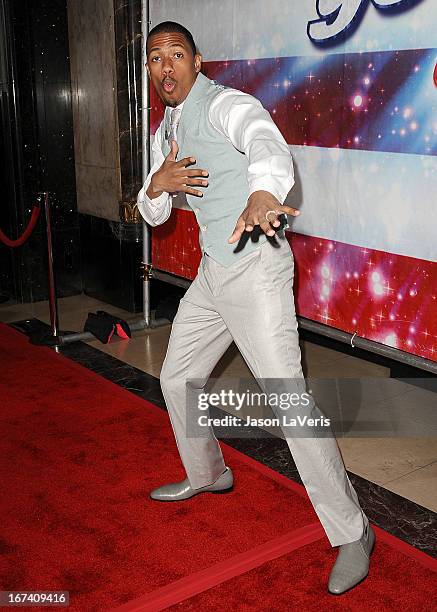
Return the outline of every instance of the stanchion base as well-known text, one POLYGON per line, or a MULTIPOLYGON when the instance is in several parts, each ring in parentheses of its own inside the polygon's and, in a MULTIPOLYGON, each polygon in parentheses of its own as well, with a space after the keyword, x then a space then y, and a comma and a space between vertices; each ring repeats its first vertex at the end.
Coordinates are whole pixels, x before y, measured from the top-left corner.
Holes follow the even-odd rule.
POLYGON ((61 338, 64 333, 74 333, 72 332, 59 332, 57 336, 53 336, 50 326, 46 323, 36 318, 32 318, 13 322, 11 326, 28 336, 30 342, 35 345, 56 346, 62 344, 61 338))
MULTIPOLYGON (((41 330, 34 330, 29 335, 29 342, 35 345, 52 346, 56 346, 62 344, 61 340, 60 335, 55 335, 57 336, 52 335, 51 331, 41 330)), ((62 336, 64 334, 61 332, 62 336)))

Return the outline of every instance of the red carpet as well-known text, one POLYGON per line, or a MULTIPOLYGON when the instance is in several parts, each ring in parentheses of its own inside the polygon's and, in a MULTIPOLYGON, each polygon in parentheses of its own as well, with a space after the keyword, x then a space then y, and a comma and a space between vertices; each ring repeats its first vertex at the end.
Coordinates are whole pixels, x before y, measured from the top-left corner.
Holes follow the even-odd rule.
MULTIPOLYGON (((163 483, 184 478, 167 413, 49 349, 30 345, 23 335, 0 324, 1 395, 2 400, 1 475, 4 491, 1 513, 0 562, 0 585, 2 590, 70 590, 70 610, 107 610, 129 602, 124 609, 159 610, 186 599, 177 607, 196 606, 216 609, 246 598, 237 583, 243 579, 255 603, 247 609, 263 609, 265 575, 275 596, 299 601, 309 610, 324 581, 332 556, 325 539, 315 544, 324 535, 302 488, 259 463, 223 444, 223 451, 236 476, 235 490, 229 495, 203 495, 181 503, 161 504, 150 500, 147 492, 163 483), (306 588, 300 583, 307 576, 306 588)), ((422 580, 423 605, 429 600, 432 573, 389 546, 377 545, 380 562, 370 578, 375 581, 384 567, 384 576, 390 577, 390 565, 396 564, 397 574, 422 580)), ((418 596, 408 588, 396 604, 406 609, 405 597, 414 604, 418 596)), ((397 601, 394 580, 388 587, 387 601, 397 601)), ((282 607, 272 599, 267 607, 282 607)))
POLYGON ((231 495, 206 495, 181 503, 161 504, 149 499, 148 492, 163 483, 184 478, 168 417, 165 412, 49 349, 30 345, 22 334, 1 325, 0 350, 3 407, 1 417, 1 479, 8 484, 2 510, 1 583, 3 590, 44 589, 69 589, 73 610, 106 609, 132 599, 306 525, 316 522, 316 517, 309 502, 274 478, 241 460, 242 455, 226 447, 225 452, 239 481, 231 495))
POLYGON ((331 567, 335 560, 336 553, 325 540, 319 540, 296 551, 264 564, 251 571, 200 594, 176 606, 170 606, 170 610, 192 611, 197 610, 220 610, 225 602, 228 610, 240 610, 258 612, 296 610, 315 612, 336 610, 356 612, 377 612, 386 611, 413 612, 434 612, 436 608, 437 594, 436 573, 417 561, 406 556, 391 546, 379 540, 372 556, 371 572, 365 581, 341 596, 331 596, 325 589, 331 567))

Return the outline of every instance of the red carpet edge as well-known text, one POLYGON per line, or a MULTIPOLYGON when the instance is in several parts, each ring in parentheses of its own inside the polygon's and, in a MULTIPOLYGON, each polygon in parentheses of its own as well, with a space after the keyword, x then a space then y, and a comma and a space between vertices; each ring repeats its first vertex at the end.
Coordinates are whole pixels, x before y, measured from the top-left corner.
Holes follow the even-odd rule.
POLYGON ((395 536, 372 524, 375 531, 377 540, 379 540, 385 543, 407 556, 415 560, 423 566, 432 571, 437 572, 437 560, 429 555, 417 549, 411 545, 401 540, 395 536))
MULTIPOLYGON (((376 526, 372 522, 372 527, 374 528, 377 538, 393 548, 414 559, 427 568, 433 571, 437 572, 437 559, 434 558, 395 536, 376 526)), ((293 481, 265 465, 233 448, 226 445, 225 443, 221 442, 222 446, 226 446, 226 453, 232 455, 234 452, 238 457, 240 461, 262 472, 282 485, 292 490, 303 497, 307 497, 305 489, 301 484, 293 481)))
POLYGON ((220 584, 230 579, 245 573, 267 562, 282 556, 305 545, 316 541, 324 537, 324 531, 319 523, 313 523, 237 555, 227 560, 171 583, 146 595, 114 609, 117 612, 157 612, 191 597, 220 584))

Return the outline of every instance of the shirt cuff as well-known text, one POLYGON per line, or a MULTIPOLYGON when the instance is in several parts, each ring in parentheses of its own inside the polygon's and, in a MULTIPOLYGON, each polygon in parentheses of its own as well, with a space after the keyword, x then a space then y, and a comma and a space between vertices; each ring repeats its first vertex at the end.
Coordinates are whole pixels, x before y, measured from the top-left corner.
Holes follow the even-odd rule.
POLYGON ((170 195, 169 193, 164 191, 161 195, 151 199, 147 195, 147 193, 144 193, 144 198, 146 203, 150 208, 155 209, 162 206, 166 204, 170 195))
POLYGON ((168 192, 164 192, 155 198, 149 198, 146 193, 148 186, 147 181, 138 194, 137 199, 137 204, 141 215, 148 224, 154 226, 161 224, 166 221, 170 214, 172 198, 168 192))
POLYGON ((271 176, 258 177, 249 181, 249 195, 257 191, 267 191, 277 198, 281 205, 283 204, 290 190, 294 183, 294 178, 292 182, 286 181, 286 186, 284 179, 276 179, 270 175, 271 176))

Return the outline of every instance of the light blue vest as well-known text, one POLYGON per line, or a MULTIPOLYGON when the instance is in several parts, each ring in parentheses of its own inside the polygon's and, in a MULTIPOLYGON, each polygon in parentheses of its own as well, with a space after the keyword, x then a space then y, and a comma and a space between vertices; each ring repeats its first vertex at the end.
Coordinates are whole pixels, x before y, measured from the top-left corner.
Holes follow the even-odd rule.
MULTIPOLYGON (((234 229, 238 218, 246 206, 249 195, 249 188, 247 178, 248 161, 244 153, 239 151, 211 125, 208 116, 210 106, 213 100, 225 87, 199 73, 184 103, 179 123, 177 137, 179 149, 178 159, 193 156, 197 160, 193 167, 209 170, 209 187, 199 188, 204 194, 202 198, 186 194, 188 204, 194 212, 199 226, 199 242, 202 249, 223 266, 228 267, 261 246, 268 237, 256 226, 252 233, 245 232, 242 239, 236 243, 229 245, 228 240, 234 229)), ((171 109, 167 108, 163 122, 161 149, 166 157, 170 150, 166 137, 169 132, 171 109)))

